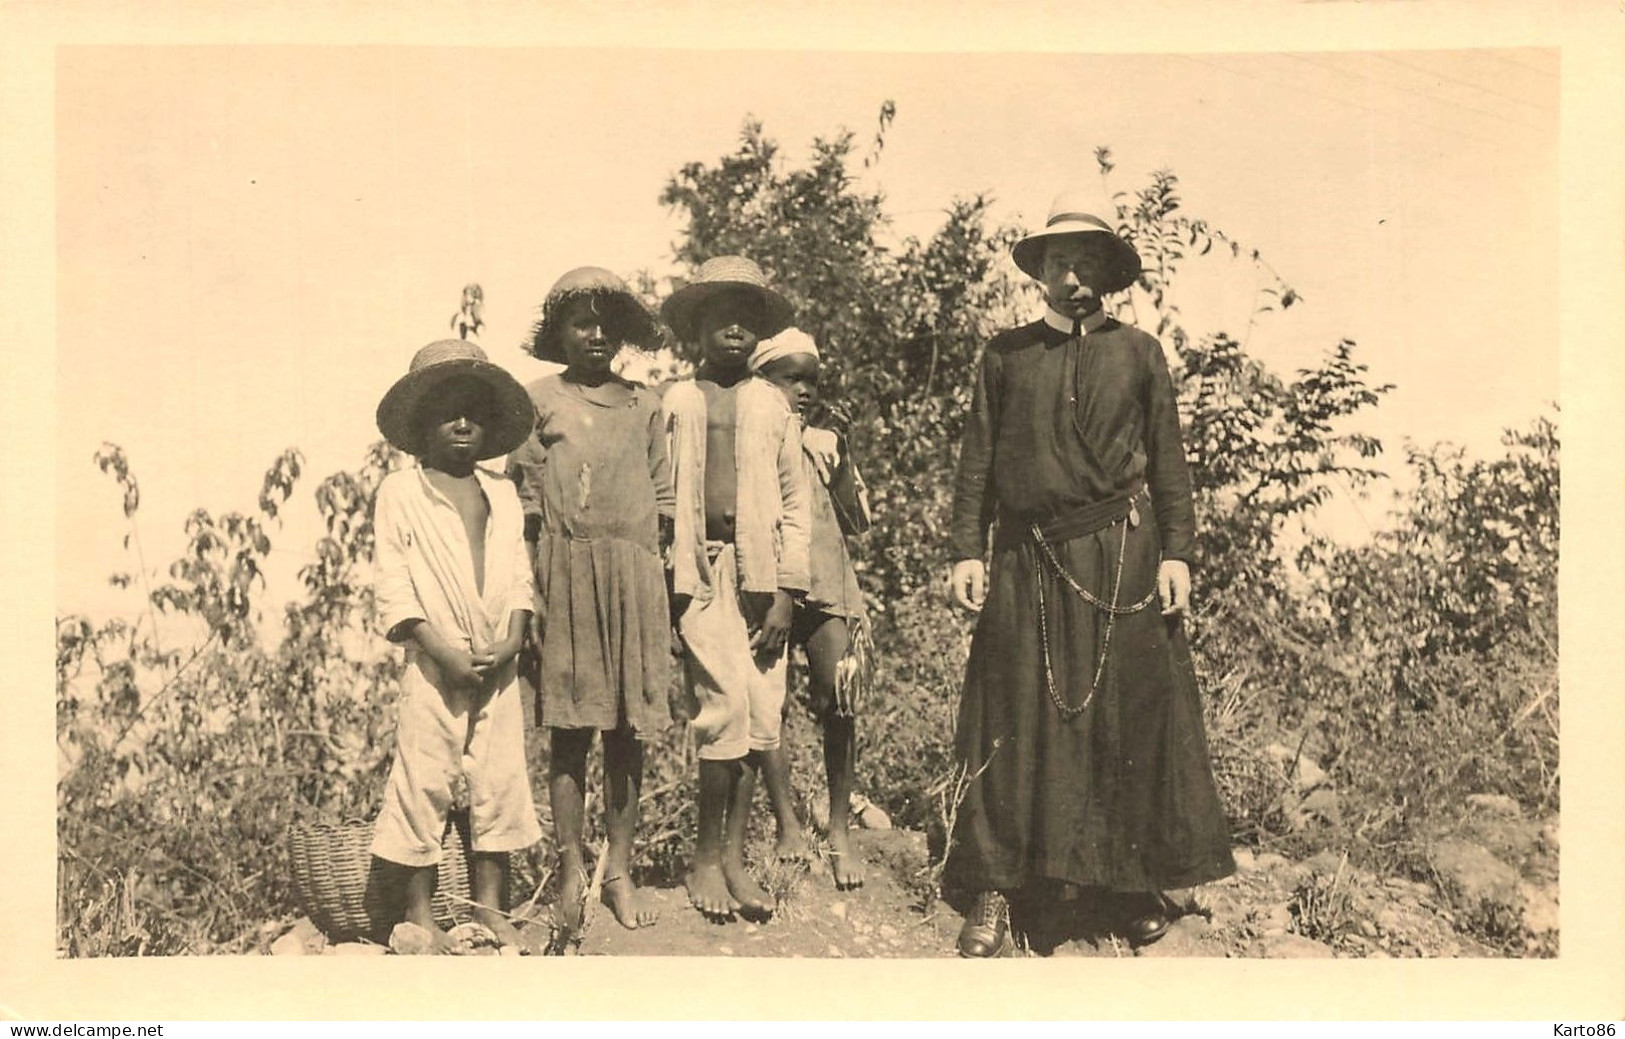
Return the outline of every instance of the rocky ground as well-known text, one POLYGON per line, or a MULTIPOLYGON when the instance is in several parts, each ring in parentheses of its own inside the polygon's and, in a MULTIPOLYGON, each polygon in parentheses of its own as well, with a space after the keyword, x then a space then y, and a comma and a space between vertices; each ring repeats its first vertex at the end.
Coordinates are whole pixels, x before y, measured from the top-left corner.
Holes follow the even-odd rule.
MULTIPOLYGON (((1557 819, 1526 819, 1514 801, 1493 795, 1474 795, 1459 826, 1432 835, 1422 848, 1426 877, 1377 876, 1350 865, 1345 854, 1328 850, 1300 862, 1270 851, 1238 848, 1236 875, 1195 891, 1170 893, 1185 909, 1159 942, 1136 951, 1110 934, 1107 910, 1086 895, 1073 901, 1016 907, 1011 955, 1192 957, 1364 957, 1554 956, 1557 951, 1557 872, 1559 833, 1557 819)), ((552 941, 553 952, 577 955, 831 957, 932 957, 952 955, 961 917, 939 899, 926 904, 930 863, 925 835, 904 830, 874 829, 855 834, 867 867, 867 884, 857 891, 837 891, 823 863, 769 866, 763 880, 779 899, 778 911, 766 922, 710 923, 690 908, 681 887, 654 890, 662 915, 654 927, 623 929, 605 909, 595 909, 579 941, 552 941)), ((307 920, 268 925, 255 952, 277 955, 383 955, 392 950, 365 943, 329 943, 307 920)), ((458 933, 468 953, 495 955, 499 952, 484 930, 469 924, 458 933)), ((542 906, 524 926, 541 941, 551 937, 550 914, 542 906)), ((395 952, 412 951, 412 942, 397 935, 395 952)))

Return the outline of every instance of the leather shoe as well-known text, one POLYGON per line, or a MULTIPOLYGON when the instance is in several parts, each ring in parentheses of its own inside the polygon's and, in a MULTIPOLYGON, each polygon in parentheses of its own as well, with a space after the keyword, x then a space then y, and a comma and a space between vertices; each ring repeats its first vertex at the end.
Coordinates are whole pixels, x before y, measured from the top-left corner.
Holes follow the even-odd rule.
POLYGON ((961 956, 973 958, 991 958, 1003 951, 1009 935, 1009 905, 1003 895, 995 890, 979 893, 965 920, 958 938, 958 950, 961 956))
POLYGON ((1137 915, 1130 918, 1125 927, 1125 936, 1132 946, 1138 947, 1150 944, 1161 938, 1170 925, 1170 906, 1160 894, 1152 893, 1147 900, 1147 907, 1137 915))

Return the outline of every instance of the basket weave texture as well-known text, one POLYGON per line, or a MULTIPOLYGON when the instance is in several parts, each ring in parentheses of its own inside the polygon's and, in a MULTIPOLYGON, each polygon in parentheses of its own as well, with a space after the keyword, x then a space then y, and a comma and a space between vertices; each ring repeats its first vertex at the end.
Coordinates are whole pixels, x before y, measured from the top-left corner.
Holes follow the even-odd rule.
MULTIPOLYGON (((305 823, 293 825, 288 836, 294 891, 302 909, 319 930, 333 941, 360 938, 386 943, 391 925, 401 918, 402 906, 390 907, 377 860, 369 853, 374 827, 371 821, 351 820, 340 823, 305 823)), ((466 813, 454 813, 448 821, 432 906, 436 921, 446 929, 471 919, 468 823, 466 813)))

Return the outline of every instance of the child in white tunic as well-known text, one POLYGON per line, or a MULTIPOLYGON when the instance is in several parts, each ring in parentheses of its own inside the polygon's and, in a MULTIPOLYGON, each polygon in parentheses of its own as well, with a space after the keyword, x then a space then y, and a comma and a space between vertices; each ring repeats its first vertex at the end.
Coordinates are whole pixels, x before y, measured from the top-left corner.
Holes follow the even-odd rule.
POLYGON ((451 951, 451 942, 435 924, 431 904, 448 814, 466 795, 472 856, 471 883, 476 919, 523 952, 527 944, 499 910, 510 854, 541 837, 528 777, 515 663, 532 610, 533 589, 519 500, 511 482, 474 464, 509 452, 529 434, 534 414, 524 389, 471 343, 448 339, 424 347, 378 407, 378 425, 392 445, 416 456, 420 464, 391 473, 379 486, 374 510, 376 599, 386 637, 406 646, 395 759, 372 843, 372 854, 397 867, 389 884, 404 901, 403 918, 429 930, 438 951, 451 951))

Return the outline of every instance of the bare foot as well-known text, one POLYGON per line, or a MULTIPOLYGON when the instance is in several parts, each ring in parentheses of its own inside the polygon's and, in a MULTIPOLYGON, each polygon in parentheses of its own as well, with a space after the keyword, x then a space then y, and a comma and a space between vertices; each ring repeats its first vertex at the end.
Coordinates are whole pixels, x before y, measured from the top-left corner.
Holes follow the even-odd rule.
POLYGON ((727 920, 741 908, 741 904, 731 893, 729 884, 720 865, 715 863, 700 864, 694 863, 685 878, 685 883, 691 903, 703 914, 714 920, 727 920))
POLYGON ((509 919, 499 912, 483 906, 476 906, 473 911, 474 919, 489 929, 495 936, 500 947, 516 947, 521 955, 540 955, 544 950, 518 930, 509 919))
POLYGON ((782 862, 790 862, 805 863, 810 861, 811 855, 803 831, 798 826, 792 830, 781 832, 776 840, 775 857, 782 862))
POLYGON ((555 906, 555 913, 560 926, 567 934, 573 935, 582 927, 586 889, 589 879, 584 870, 566 868, 561 879, 559 898, 555 906))
POLYGON ((630 929, 649 926, 658 919, 659 909, 650 899, 648 893, 636 886, 630 877, 620 876, 606 880, 603 884, 600 900, 610 909, 619 923, 630 929))
POLYGON ((864 862, 852 845, 848 829, 836 826, 829 835, 831 868, 837 889, 850 890, 863 886, 866 878, 864 862))
POLYGON ((460 950, 456 942, 434 921, 432 913, 420 914, 409 912, 403 924, 414 925, 409 928, 399 924, 391 935, 390 948, 398 954, 409 955, 457 955, 460 950))
POLYGON ((774 898, 760 886, 745 867, 742 861, 725 857, 722 868, 728 888, 739 907, 739 912, 748 917, 764 918, 771 915, 774 908, 774 898))

